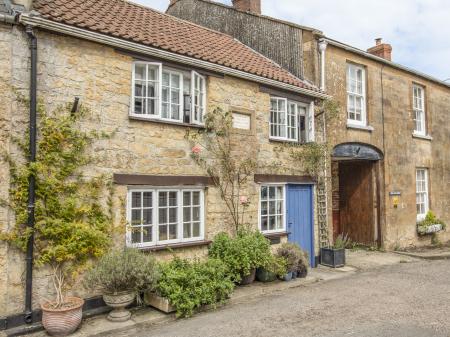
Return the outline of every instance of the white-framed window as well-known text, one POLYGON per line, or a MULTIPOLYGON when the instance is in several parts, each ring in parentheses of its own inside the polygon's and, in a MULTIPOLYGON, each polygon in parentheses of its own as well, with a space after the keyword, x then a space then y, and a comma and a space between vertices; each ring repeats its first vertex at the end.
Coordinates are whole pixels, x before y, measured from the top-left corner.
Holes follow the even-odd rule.
POLYGON ((130 115, 135 117, 198 124, 203 124, 203 118, 206 111, 206 78, 194 71, 188 72, 165 67, 160 63, 137 61, 133 63, 133 72, 132 81, 133 83, 130 115))
POLYGON ((272 97, 271 101, 270 118, 269 123, 270 131, 269 135, 271 139, 305 143, 314 141, 314 107, 313 103, 309 104, 300 103, 288 100, 286 98, 272 97))
POLYGON ((205 78, 197 73, 192 71, 192 104, 193 108, 192 111, 192 119, 194 123, 203 124, 203 117, 205 113, 206 91, 206 85, 205 78))
POLYGON ((429 205, 428 182, 428 169, 424 168, 417 168, 416 171, 416 198, 417 220, 420 221, 424 219, 429 210, 429 205))
POLYGON ((127 210, 127 245, 129 246, 141 248, 174 243, 204 240, 204 193, 202 189, 156 188, 144 188, 142 189, 131 189, 128 191, 127 210))
POLYGON ((366 107, 366 98, 365 69, 364 67, 349 63, 347 66, 347 107, 348 115, 347 120, 348 124, 352 124, 365 126, 367 124, 366 107))
POLYGON ((265 233, 282 232, 286 231, 285 206, 285 185, 278 185, 272 184, 270 185, 260 185, 260 191, 259 224, 261 232, 265 233))
POLYGON ((425 88, 421 86, 417 85, 413 85, 413 109, 415 126, 414 129, 414 133, 420 135, 426 135, 426 123, 425 100, 425 88))

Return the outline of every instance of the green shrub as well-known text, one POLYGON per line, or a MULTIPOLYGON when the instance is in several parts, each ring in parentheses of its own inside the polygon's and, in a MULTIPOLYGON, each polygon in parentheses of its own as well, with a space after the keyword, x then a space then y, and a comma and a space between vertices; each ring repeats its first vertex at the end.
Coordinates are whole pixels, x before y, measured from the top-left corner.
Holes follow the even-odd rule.
POLYGON ((309 264, 309 257, 307 252, 301 249, 299 245, 295 243, 283 243, 277 250, 276 255, 284 259, 285 259, 288 273, 289 272, 302 271, 308 268, 309 264))
POLYGON ((429 227, 434 225, 439 224, 442 226, 442 230, 445 230, 447 226, 443 221, 437 218, 435 214, 431 211, 429 211, 426 216, 424 220, 418 223, 417 224, 417 230, 420 235, 423 235, 427 234, 427 231, 429 227))
POLYGON ((234 282, 239 282, 242 278, 244 276, 248 275, 253 269, 267 265, 271 257, 270 242, 258 231, 240 231, 235 238, 231 238, 228 234, 224 233, 218 234, 215 238, 209 251, 209 256, 213 258, 219 259, 225 263, 228 274, 234 282))
POLYGON ((234 288, 234 284, 227 275, 227 269, 222 261, 214 259, 208 259, 205 263, 198 260, 190 261, 176 258, 172 261, 167 263, 162 263, 160 267, 161 273, 157 286, 156 291, 159 296, 168 298, 170 304, 176 308, 177 316, 187 317, 192 315, 195 309, 205 305, 215 305, 224 301, 229 297, 234 288))
POLYGON ((274 256, 272 255, 268 260, 266 264, 262 267, 269 272, 274 274, 279 277, 282 277, 286 275, 288 271, 287 266, 287 262, 285 258, 283 257, 278 256, 274 256))
POLYGON ((151 290, 155 287, 159 274, 158 267, 154 258, 136 249, 126 248, 126 249, 113 251, 104 256, 95 264, 93 268, 89 270, 85 276, 84 283, 86 287, 93 289, 100 289, 107 294, 112 294, 127 291, 134 291, 138 292, 147 290, 151 290))

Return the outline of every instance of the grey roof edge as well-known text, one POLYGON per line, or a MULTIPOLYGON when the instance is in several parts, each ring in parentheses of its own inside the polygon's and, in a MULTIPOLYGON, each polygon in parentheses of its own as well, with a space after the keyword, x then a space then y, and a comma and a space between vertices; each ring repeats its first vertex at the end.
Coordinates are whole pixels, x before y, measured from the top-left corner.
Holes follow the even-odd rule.
POLYGON ((331 45, 348 51, 362 56, 370 59, 384 64, 400 70, 413 74, 417 76, 436 83, 446 87, 450 89, 450 84, 444 81, 432 76, 416 70, 408 67, 385 59, 374 55, 367 52, 358 48, 352 46, 338 41, 327 37, 319 38, 319 41, 324 41, 331 45))
MULTIPOLYGON (((253 16, 263 18, 272 21, 281 23, 297 28, 304 30, 310 31, 315 34, 324 36, 323 32, 317 29, 311 27, 300 25, 295 23, 280 19, 265 15, 244 11, 237 9, 232 6, 210 0, 195 0, 197 1, 201 1, 209 4, 214 5, 221 7, 238 12, 247 14, 253 16)), ((170 3, 167 10, 178 2, 182 1, 184 0, 177 0, 172 3, 170 3)))

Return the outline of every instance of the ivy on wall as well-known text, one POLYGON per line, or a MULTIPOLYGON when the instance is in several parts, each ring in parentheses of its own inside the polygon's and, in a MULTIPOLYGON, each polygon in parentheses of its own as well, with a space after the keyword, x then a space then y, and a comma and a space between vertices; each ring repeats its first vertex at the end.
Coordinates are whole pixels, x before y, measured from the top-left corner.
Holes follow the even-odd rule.
MULTIPOLYGON (((24 251, 33 229, 27 228, 28 209, 28 182, 30 176, 34 176, 36 181, 35 226, 34 231, 34 261, 37 266, 49 265, 52 269, 56 298, 54 304, 56 308, 64 306, 65 300, 63 294, 70 281, 89 259, 101 256, 108 250, 111 242, 111 214, 107 209, 110 205, 112 188, 107 177, 101 176, 88 178, 84 174, 84 169, 95 160, 89 153, 93 142, 97 139, 108 137, 108 135, 84 131, 79 123, 88 110, 81 106, 76 114, 71 114, 71 105, 61 106, 49 113, 45 110, 43 103, 38 103, 38 134, 36 163, 27 162, 29 145, 26 133, 23 138, 14 140, 21 152, 22 158, 14 161, 7 153, 3 154, 3 159, 9 163, 11 180, 9 201, 3 200, 3 205, 13 210, 15 217, 13 226, 0 234, 0 239, 24 251), (100 203, 106 194, 110 196, 106 204, 100 203)), ((26 106, 29 102, 18 96, 19 101, 26 106)))

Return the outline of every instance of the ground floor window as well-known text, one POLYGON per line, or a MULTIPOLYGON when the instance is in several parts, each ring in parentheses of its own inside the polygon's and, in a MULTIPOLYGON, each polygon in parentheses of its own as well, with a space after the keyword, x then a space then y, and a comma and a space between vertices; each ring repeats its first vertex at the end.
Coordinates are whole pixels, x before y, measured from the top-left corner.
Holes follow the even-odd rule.
POLYGON ((428 183, 428 170, 424 168, 416 169, 416 198, 417 220, 419 221, 423 220, 426 216, 426 215, 429 210, 429 206, 428 183))
POLYGON ((285 221, 285 185, 261 185, 260 202, 260 230, 265 233, 276 232, 281 232, 286 230, 285 221))
POLYGON ((129 190, 127 206, 127 245, 137 247, 145 247, 163 244, 194 241, 203 239, 204 227, 204 195, 203 190, 197 189, 149 189, 135 189, 129 190))

